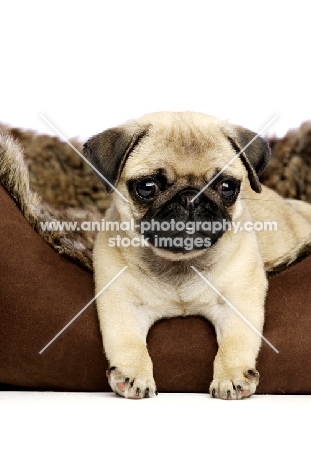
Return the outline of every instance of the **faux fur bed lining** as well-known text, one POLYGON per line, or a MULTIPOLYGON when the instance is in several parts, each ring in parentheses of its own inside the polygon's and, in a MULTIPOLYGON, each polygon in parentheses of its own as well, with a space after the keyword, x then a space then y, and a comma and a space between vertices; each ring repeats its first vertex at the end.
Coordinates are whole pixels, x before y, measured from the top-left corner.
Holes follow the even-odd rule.
MULTIPOLYGON (((41 222, 64 221, 78 222, 85 221, 101 221, 110 202, 110 196, 106 193, 101 184, 90 168, 70 146, 56 137, 36 134, 36 132, 9 128, 0 124, 0 182, 14 199, 27 220, 38 234, 60 254, 92 272, 92 251, 96 231, 51 231, 42 229, 41 222)), ((275 190, 282 196, 311 202, 311 122, 306 122, 297 130, 291 130, 283 139, 269 138, 273 154, 269 165, 261 178, 262 183, 275 190)), ((266 264, 266 270, 269 276, 273 276, 311 254, 311 242, 307 238, 305 243, 272 264, 266 264)), ((70 141, 81 153, 82 144, 77 140, 70 141)))
MULTIPOLYGON (((81 241, 75 239, 72 232, 66 232, 55 230, 43 230, 41 223, 50 222, 61 219, 66 219, 66 212, 68 215, 67 219, 74 219, 74 212, 71 218, 67 209, 59 210, 51 206, 40 198, 40 196, 29 187, 29 174, 21 146, 10 136, 1 132, 0 135, 0 182, 12 197, 28 222, 41 237, 47 242, 60 254, 75 262, 92 272, 92 253, 90 248, 85 245, 91 241, 85 242, 81 241)), ((86 216, 92 216, 92 213, 85 213, 86 216)), ((82 210, 77 210, 80 214, 82 210)))

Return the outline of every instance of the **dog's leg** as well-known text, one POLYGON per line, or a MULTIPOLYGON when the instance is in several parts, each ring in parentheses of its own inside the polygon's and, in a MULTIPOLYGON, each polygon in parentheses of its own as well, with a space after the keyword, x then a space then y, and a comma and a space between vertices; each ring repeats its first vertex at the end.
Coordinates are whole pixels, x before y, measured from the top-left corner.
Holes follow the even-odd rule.
POLYGON ((261 344, 261 336, 264 318, 264 308, 252 305, 249 313, 244 313, 240 310, 245 320, 240 316, 228 304, 220 305, 218 314, 215 313, 213 321, 216 331, 219 349, 214 362, 214 373, 213 380, 210 386, 210 395, 214 398, 229 399, 239 399, 247 397, 254 393, 259 382, 259 374, 255 367, 256 365, 256 360, 261 344), (252 326, 257 330, 259 334, 256 333, 252 326))
POLYGON ((109 292, 105 292, 105 296, 98 298, 97 305, 100 324, 105 352, 110 366, 107 372, 108 381, 113 391, 117 394, 127 398, 137 398, 152 397, 157 395, 156 385, 153 376, 153 365, 146 346, 146 339, 148 331, 154 321, 153 315, 148 313, 143 307, 126 301, 126 289, 122 289, 122 298, 119 293, 116 300, 116 290, 114 293, 112 288, 109 292))

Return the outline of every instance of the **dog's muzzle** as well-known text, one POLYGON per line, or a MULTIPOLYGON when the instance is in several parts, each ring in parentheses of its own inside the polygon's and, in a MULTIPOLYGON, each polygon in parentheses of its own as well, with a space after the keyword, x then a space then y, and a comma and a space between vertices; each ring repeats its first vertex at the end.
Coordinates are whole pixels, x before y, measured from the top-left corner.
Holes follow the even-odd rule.
POLYGON ((149 241, 154 247, 167 250, 178 253, 186 253, 190 251, 205 249, 214 245, 227 229, 230 220, 224 209, 220 207, 203 193, 199 194, 199 190, 187 188, 180 191, 154 213, 150 216, 145 216, 141 222, 140 231, 149 241))

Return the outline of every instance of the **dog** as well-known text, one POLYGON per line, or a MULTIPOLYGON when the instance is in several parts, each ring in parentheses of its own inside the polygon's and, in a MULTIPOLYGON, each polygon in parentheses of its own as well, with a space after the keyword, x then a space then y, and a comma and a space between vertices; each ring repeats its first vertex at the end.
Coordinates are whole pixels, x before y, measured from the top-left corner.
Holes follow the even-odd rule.
POLYGON ((261 185, 259 178, 268 163, 271 153, 268 143, 264 139, 250 130, 207 115, 193 112, 157 112, 107 130, 89 139, 84 146, 84 155, 100 177, 107 191, 113 192, 112 203, 107 212, 105 221, 113 224, 118 231, 104 230, 97 235, 93 255, 98 314, 104 349, 109 363, 107 374, 110 386, 115 393, 126 398, 143 398, 157 395, 152 363, 146 347, 146 337, 151 326, 160 319, 179 316, 200 315, 209 320, 215 328, 219 350, 214 361, 213 379, 209 388, 211 397, 229 400, 246 398, 254 393, 259 382, 256 360, 261 346, 264 321, 264 306, 267 289, 266 265, 276 265, 288 260, 290 254, 309 238, 311 230, 311 206, 304 202, 284 199, 271 190, 261 185), (277 224, 277 230, 249 229, 249 226, 263 226, 267 222, 277 224))

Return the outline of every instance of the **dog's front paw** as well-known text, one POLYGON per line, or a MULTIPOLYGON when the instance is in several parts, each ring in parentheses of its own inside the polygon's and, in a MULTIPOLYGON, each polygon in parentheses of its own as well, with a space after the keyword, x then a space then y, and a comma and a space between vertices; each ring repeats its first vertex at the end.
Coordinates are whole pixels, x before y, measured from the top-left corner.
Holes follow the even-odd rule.
POLYGON ((137 399, 146 398, 152 397, 158 395, 155 382, 152 375, 144 375, 134 371, 130 369, 124 370, 119 367, 111 366, 106 372, 108 379, 110 385, 113 391, 118 395, 127 398, 137 399))
POLYGON ((259 374, 257 370, 252 368, 243 369, 230 371, 224 376, 223 374, 221 378, 215 377, 210 386, 209 392, 212 398, 218 398, 226 400, 242 399, 250 396, 254 393, 259 382, 259 374))

